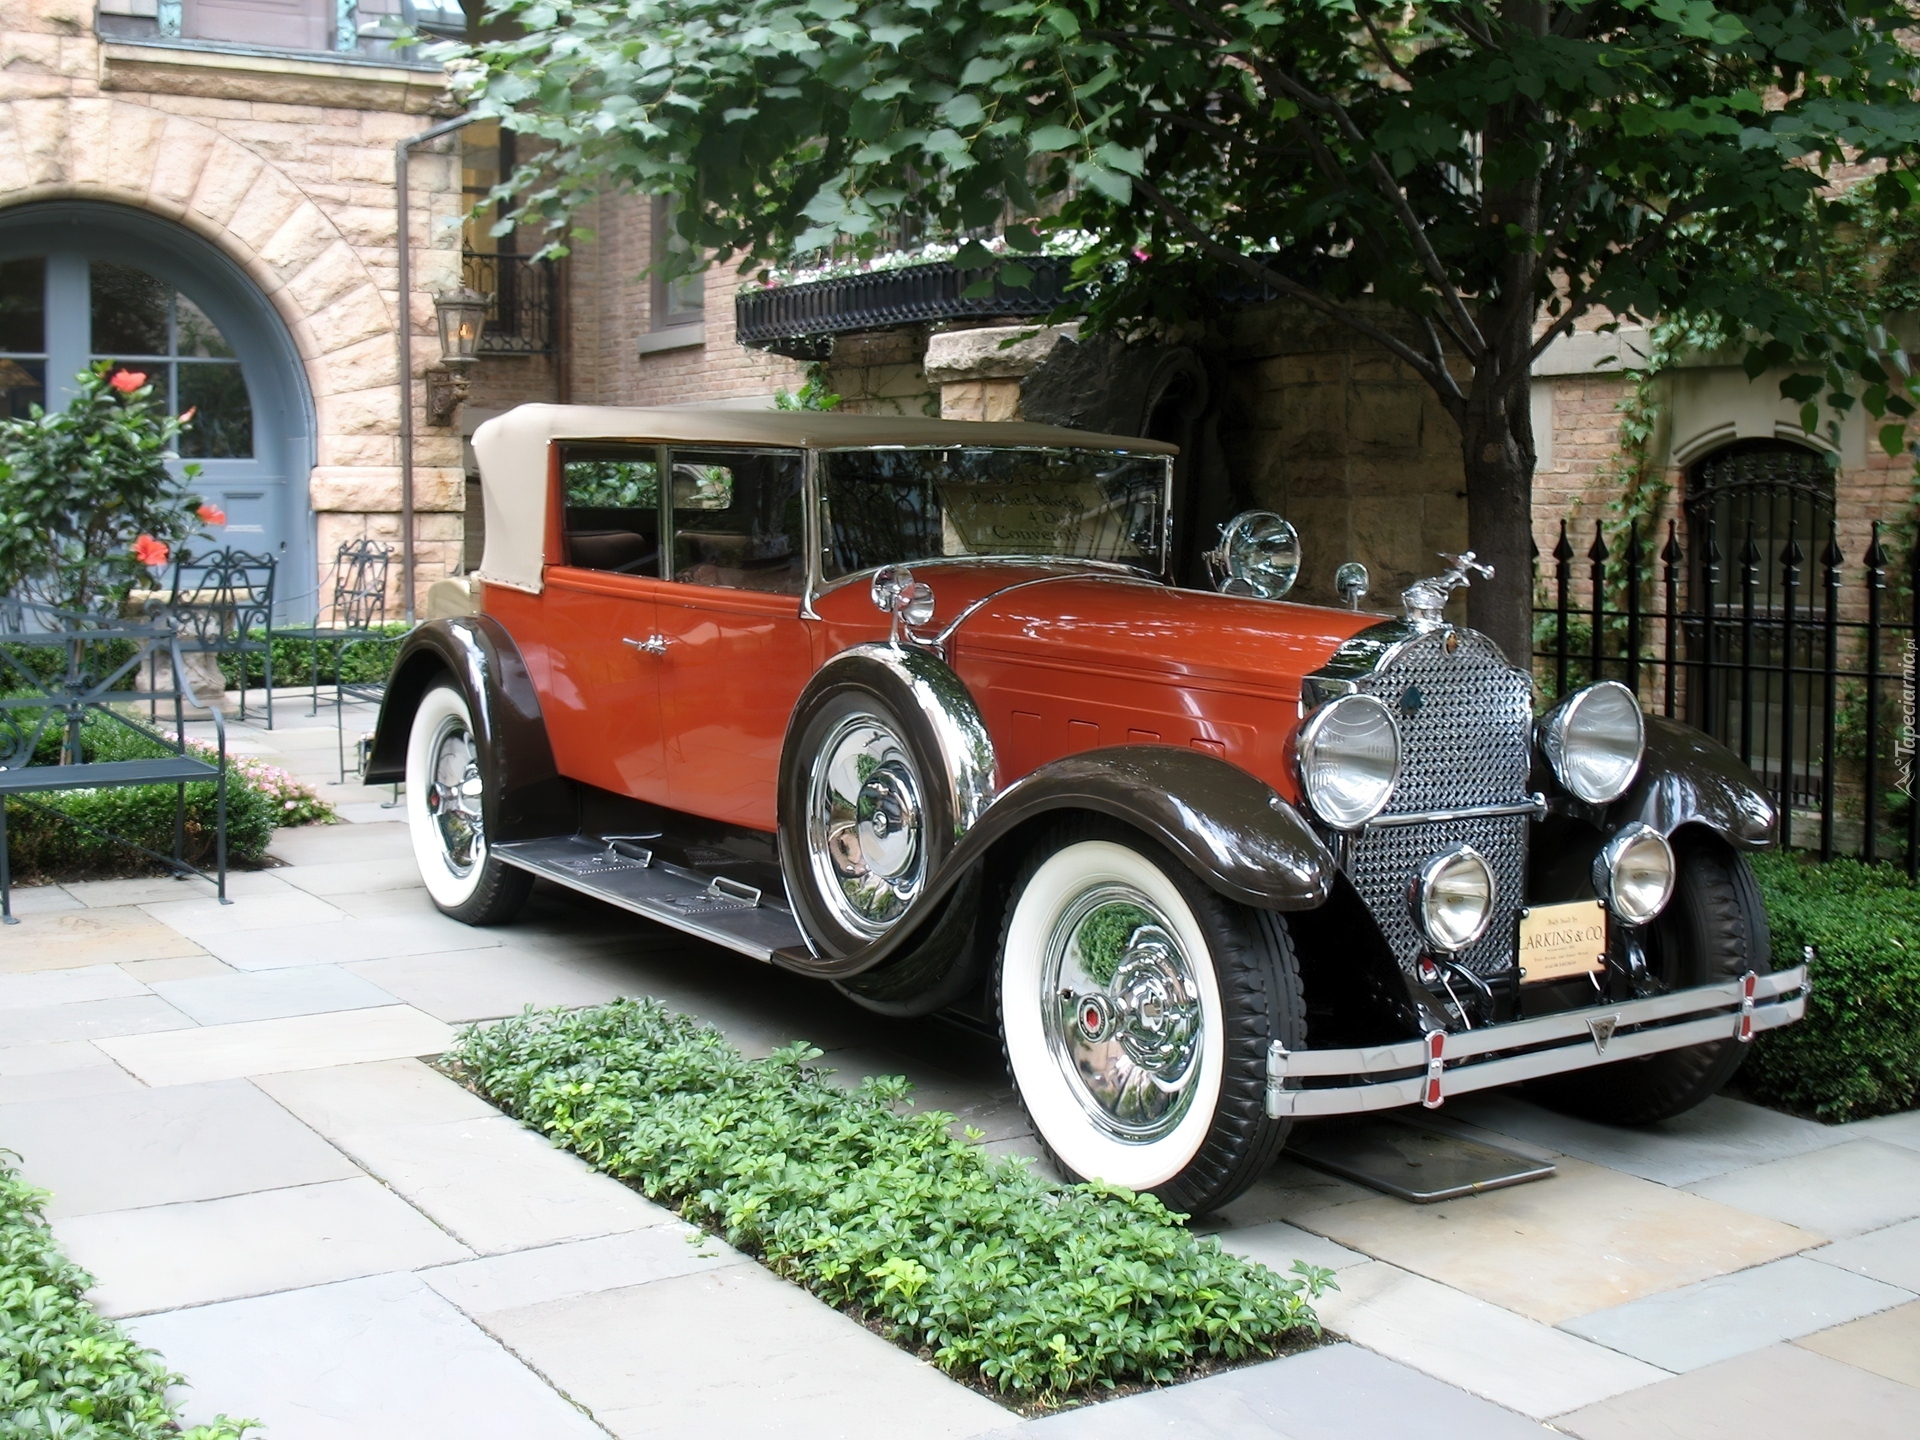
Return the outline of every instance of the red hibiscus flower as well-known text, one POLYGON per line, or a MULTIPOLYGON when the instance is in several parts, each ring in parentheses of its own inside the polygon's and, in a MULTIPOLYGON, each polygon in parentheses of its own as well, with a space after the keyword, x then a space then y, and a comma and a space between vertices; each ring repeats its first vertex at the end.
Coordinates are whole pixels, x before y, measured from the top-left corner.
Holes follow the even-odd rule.
POLYGON ((122 370, 114 373, 109 380, 109 385, 123 395, 130 394, 147 383, 148 377, 145 373, 122 370))
POLYGON ((136 556, 141 563, 148 566, 158 566, 166 563, 171 552, 167 544, 148 534, 143 533, 137 537, 133 547, 136 556))
POLYGON ((197 509, 196 513, 203 522, 212 525, 224 526, 227 522, 226 513, 218 507, 210 503, 200 505, 197 509))
POLYGON ((197 406, 191 406, 187 411, 182 413, 178 418, 178 423, 184 426, 190 423, 197 412, 197 406))

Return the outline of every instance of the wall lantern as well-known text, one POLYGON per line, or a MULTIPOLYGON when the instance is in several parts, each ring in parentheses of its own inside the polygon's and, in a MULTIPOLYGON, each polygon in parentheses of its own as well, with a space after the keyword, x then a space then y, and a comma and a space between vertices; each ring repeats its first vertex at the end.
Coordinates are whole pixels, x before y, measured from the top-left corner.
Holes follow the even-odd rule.
POLYGON ((435 297, 435 309, 441 349, 440 363, 426 371, 428 416, 434 424, 450 424, 458 407, 469 397, 471 368, 476 357, 479 340, 489 306, 489 298, 464 286, 435 297))

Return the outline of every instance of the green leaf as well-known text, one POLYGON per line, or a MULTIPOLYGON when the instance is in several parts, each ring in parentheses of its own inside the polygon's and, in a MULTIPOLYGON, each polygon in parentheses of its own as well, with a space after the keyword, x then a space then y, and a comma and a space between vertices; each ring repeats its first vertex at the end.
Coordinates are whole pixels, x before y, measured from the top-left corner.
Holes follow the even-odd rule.
POLYGON ((1906 450, 1906 426, 1902 424, 1886 424, 1879 429, 1879 443, 1888 456, 1901 456, 1906 450))
POLYGON ((1081 136, 1078 130, 1059 124, 1047 124, 1039 127, 1030 132, 1028 139, 1030 151, 1036 153, 1077 148, 1081 142, 1081 136))

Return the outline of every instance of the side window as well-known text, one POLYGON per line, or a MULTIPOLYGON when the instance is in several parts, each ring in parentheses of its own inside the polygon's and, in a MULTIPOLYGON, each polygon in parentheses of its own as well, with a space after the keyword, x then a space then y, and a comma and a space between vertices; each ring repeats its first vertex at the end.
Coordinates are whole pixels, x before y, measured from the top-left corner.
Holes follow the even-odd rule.
POLYGON ((796 452, 676 450, 670 452, 673 578, 686 583, 799 595, 806 579, 802 457, 796 452))
POLYGON ((561 471, 567 560, 573 566, 617 573, 651 576, 659 575, 659 493, 657 451, 651 446, 563 445, 561 471))

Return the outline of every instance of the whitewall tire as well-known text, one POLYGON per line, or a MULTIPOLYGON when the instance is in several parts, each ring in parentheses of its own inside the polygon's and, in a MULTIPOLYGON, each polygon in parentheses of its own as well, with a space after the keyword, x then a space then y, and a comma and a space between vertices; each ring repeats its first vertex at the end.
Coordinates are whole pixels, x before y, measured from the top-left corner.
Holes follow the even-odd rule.
POLYGON ((487 843, 486 769, 465 695, 449 681, 428 688, 415 712, 409 735, 406 768, 406 812, 416 863, 430 897, 438 909, 469 924, 494 924, 509 919, 521 908, 532 885, 530 876, 493 858, 487 843))
POLYGON ((1173 1208, 1194 1213, 1218 1207, 1257 1178, 1283 1143, 1287 1127, 1264 1114, 1265 1054, 1272 1039, 1300 1046, 1304 1012, 1297 969, 1280 917, 1235 905, 1210 891, 1159 846, 1132 832, 1090 821, 1067 826, 1034 852, 1016 880, 1003 931, 996 993, 1007 1064, 1034 1129, 1064 1172, 1157 1194, 1173 1208))

